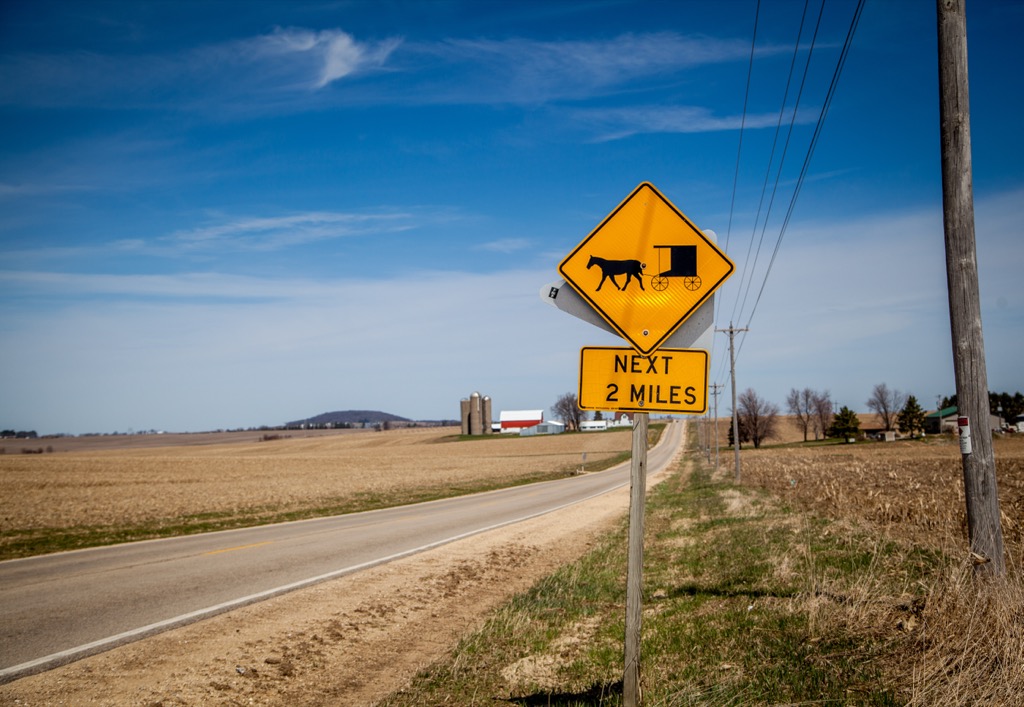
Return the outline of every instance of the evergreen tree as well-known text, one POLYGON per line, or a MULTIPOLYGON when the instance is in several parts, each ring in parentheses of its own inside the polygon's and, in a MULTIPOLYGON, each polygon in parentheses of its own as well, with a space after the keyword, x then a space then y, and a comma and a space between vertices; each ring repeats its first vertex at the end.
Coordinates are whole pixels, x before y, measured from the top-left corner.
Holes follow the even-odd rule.
POLYGON ((1012 423, 1018 415, 1024 413, 1024 396, 1019 391, 1012 395, 1006 392, 999 393, 989 392, 990 408, 991 414, 1000 415, 1004 420, 1012 423))
POLYGON ((828 432, 828 437, 843 438, 855 438, 859 433, 859 419, 856 414, 846 406, 843 406, 838 413, 835 414, 832 424, 828 432))
POLYGON ((925 413, 918 403, 915 396, 910 395, 902 410, 897 414, 897 423, 900 429, 904 433, 909 433, 912 437, 916 437, 917 432, 923 430, 924 426, 925 413))

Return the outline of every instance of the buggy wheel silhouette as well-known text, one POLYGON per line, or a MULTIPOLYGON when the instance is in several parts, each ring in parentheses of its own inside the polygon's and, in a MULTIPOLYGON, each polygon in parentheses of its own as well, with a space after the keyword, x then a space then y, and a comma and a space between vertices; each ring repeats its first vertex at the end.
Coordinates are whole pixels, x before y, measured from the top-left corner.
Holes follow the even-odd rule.
POLYGON ((668 288, 668 278, 661 276, 653 276, 651 282, 652 288, 656 291, 662 291, 668 288))
POLYGON ((683 278, 683 283, 684 287, 688 290, 693 291, 699 290, 702 284, 701 278, 698 276, 689 276, 683 278))

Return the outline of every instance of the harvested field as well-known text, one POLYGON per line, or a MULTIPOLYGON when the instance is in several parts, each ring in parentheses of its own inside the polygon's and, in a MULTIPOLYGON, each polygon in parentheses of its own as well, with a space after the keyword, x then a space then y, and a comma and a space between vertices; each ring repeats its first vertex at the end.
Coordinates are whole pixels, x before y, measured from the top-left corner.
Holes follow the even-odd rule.
POLYGON ((1019 704, 1024 684, 1024 633, 1020 619, 1024 611, 1024 435, 1010 435, 994 440, 997 479, 1007 575, 998 581, 976 576, 969 550, 959 442, 950 436, 889 443, 783 448, 743 451, 743 482, 766 488, 795 507, 808 509, 816 516, 839 520, 828 531, 852 546, 867 539, 873 560, 851 583, 824 572, 815 575, 814 591, 807 596, 807 612, 814 625, 856 637, 866 654, 878 649, 888 683, 898 687, 906 704, 932 707, 1019 704))
POLYGON ((162 526, 214 518, 222 523, 237 519, 259 521, 279 519, 282 513, 319 510, 340 512, 422 499, 560 476, 577 471, 585 451, 589 468, 629 452, 631 439, 629 428, 607 432, 536 437, 499 436, 462 441, 454 428, 411 428, 383 432, 341 433, 260 441, 257 433, 216 443, 153 446, 32 454, 0 454, 0 554, 14 538, 74 528, 162 526))
MULTIPOLYGON (((851 445, 743 450, 742 471, 744 483, 761 486, 784 499, 832 518, 848 518, 871 523, 889 534, 922 546, 945 548, 960 546, 966 548, 967 529, 961 458, 957 439, 947 435, 921 440, 851 445)), ((1024 541, 1024 435, 1009 435, 995 439, 996 471, 1004 540, 1010 556, 1020 564, 1024 541)))

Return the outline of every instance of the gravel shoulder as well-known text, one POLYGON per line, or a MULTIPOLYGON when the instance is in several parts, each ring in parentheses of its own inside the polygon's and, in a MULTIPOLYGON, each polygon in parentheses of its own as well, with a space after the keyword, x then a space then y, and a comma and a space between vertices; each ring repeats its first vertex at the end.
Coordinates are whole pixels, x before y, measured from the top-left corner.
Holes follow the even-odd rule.
POLYGON ((421 669, 444 656, 464 634, 480 626, 491 610, 561 565, 573 561, 592 547, 600 535, 623 521, 628 505, 628 487, 585 503, 273 599, 115 649, 48 672, 0 686, 0 705, 143 705, 149 707, 176 705, 370 705, 404 686, 421 669))

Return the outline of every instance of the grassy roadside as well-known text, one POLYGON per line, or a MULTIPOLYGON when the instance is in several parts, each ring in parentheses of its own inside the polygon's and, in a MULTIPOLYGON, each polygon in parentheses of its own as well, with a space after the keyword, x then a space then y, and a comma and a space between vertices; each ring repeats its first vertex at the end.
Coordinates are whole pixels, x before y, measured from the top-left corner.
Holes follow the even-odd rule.
MULTIPOLYGON (((529 474, 514 479, 480 480, 457 484, 406 487, 390 490, 386 493, 364 493, 338 498, 336 503, 297 508, 283 505, 242 508, 228 512, 187 514, 136 523, 56 528, 13 528, 5 530, 0 538, 0 561, 23 557, 143 540, 178 536, 361 512, 430 501, 563 478, 578 473, 578 464, 573 463, 553 472, 529 474)), ((627 451, 604 459, 592 460, 586 464, 586 472, 602 471, 630 458, 627 451)), ((660 438, 665 424, 657 423, 650 426, 649 443, 653 446, 660 438)), ((446 443, 476 442, 496 437, 451 437, 446 443)))
MULTIPOLYGON (((939 552, 902 547, 846 521, 827 520, 787 508, 765 493, 717 478, 694 454, 671 477, 653 489, 647 505, 642 660, 645 705, 733 705, 832 704, 840 705, 971 704, 971 699, 944 702, 928 698, 929 685, 907 678, 918 669, 913 663, 943 638, 924 632, 925 618, 942 592, 929 589, 949 565, 939 552)), ((446 704, 473 705, 620 705, 625 593, 625 524, 585 557, 551 575, 495 613, 480 631, 464 639, 454 653, 420 675, 410 687, 380 703, 387 707, 446 704)), ((950 667, 949 659, 940 657, 937 664, 950 667)))

